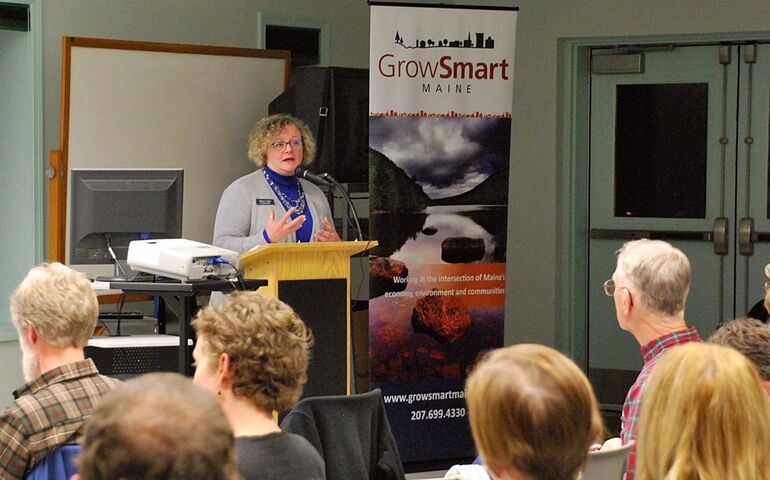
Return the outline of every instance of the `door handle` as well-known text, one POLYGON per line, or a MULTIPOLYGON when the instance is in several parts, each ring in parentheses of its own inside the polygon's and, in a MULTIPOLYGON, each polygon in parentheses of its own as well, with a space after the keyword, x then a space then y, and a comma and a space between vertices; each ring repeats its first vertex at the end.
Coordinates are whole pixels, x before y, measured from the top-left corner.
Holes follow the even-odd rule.
POLYGON ((728 219, 724 217, 715 218, 713 231, 672 231, 652 230, 630 229, 591 229, 589 233, 590 239, 634 240, 644 238, 663 240, 670 240, 711 241, 714 246, 714 253, 720 255, 726 255, 728 252, 728 219))
POLYGON ((739 251, 741 255, 748 256, 753 255, 754 251, 753 246, 754 242, 752 238, 753 230, 753 218, 747 217, 739 220, 738 231, 739 251))
POLYGON ((594 228, 589 231, 590 239, 633 240, 644 238, 659 240, 681 240, 704 241, 712 241, 714 233, 710 231, 674 231, 652 230, 630 229, 598 229, 594 228))
POLYGON ((726 255, 728 252, 728 219, 724 217, 715 218, 713 234, 714 253, 720 255, 726 255))

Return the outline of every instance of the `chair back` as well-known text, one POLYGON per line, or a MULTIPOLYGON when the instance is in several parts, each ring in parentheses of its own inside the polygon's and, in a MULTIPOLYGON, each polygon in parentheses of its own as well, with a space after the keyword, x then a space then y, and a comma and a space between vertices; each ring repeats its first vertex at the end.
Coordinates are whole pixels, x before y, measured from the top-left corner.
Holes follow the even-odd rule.
POLYGON ((475 464, 470 464, 454 465, 448 470, 443 478, 449 480, 492 480, 483 465, 473 463, 475 464))
POLYGON ((607 449, 588 453, 585 469, 582 473, 582 480, 621 480, 626 468, 626 462, 629 451, 635 442, 633 440, 628 443, 615 449, 607 449))
POLYGON ((376 389, 370 392, 347 396, 323 396, 306 398, 300 401, 286 416, 281 423, 281 429, 286 432, 293 433, 303 436, 318 450, 326 465, 326 478, 338 480, 405 480, 405 475, 398 450, 386 415, 380 389, 376 389))
POLYGON ((37 464, 26 478, 26 480, 69 480, 72 475, 78 473, 78 469, 73 458, 80 452, 81 447, 77 444, 65 444, 50 452, 42 461, 37 464))

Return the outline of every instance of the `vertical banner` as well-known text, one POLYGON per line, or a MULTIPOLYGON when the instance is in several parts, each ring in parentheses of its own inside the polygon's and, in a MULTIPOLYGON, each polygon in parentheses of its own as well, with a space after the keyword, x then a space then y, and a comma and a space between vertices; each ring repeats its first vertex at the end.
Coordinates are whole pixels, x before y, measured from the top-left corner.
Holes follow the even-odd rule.
POLYGON ((480 353, 503 345, 507 212, 516 9, 419 5, 408 6, 376 3, 371 6, 369 157, 370 183, 370 237, 379 241, 378 251, 370 259, 370 386, 382 388, 388 416, 404 462, 426 462, 475 456, 464 396, 464 382, 480 353))

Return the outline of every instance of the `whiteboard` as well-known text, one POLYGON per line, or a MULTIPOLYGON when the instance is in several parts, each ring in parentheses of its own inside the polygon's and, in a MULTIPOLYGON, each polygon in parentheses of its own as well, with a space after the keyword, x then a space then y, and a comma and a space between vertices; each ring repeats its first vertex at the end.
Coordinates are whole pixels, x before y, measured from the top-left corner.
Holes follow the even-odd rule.
MULTIPOLYGON (((268 114, 268 103, 285 90, 288 73, 288 52, 262 50, 71 38, 65 38, 65 51, 69 43, 69 55, 63 60, 62 153, 66 173, 72 168, 184 168, 183 237, 206 243, 212 243, 214 219, 220 196, 226 185, 257 168, 247 159, 248 135, 256 121, 268 114)), ((68 227, 61 229, 63 246, 68 238, 68 227)))

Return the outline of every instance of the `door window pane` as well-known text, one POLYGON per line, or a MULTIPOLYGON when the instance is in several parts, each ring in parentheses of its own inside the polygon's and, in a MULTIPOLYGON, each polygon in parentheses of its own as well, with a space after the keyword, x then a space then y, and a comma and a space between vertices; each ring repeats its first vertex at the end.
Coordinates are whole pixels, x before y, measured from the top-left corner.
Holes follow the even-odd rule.
POLYGON ((708 84, 667 84, 617 85, 615 148, 615 200, 614 211, 616 217, 697 218, 705 218, 706 208, 707 126, 708 84))

